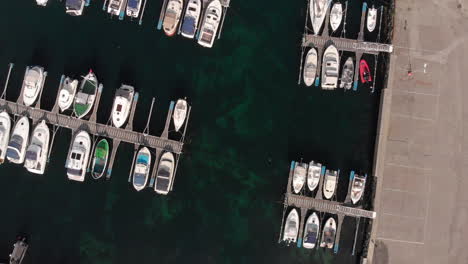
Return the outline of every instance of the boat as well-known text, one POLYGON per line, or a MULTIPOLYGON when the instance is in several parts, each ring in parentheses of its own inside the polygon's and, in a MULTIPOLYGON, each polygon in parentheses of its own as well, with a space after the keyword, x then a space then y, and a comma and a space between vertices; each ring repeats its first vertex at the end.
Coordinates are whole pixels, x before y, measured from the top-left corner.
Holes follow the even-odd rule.
POLYGON ((49 0, 36 0, 37 5, 42 6, 46 7, 45 6, 47 5, 48 1, 49 0))
POLYGON ((327 11, 331 3, 331 0, 311 0, 309 4, 309 9, 311 21, 313 29, 315 35, 318 35, 321 28, 325 19, 327 11))
POLYGON ((377 17, 377 10, 373 5, 372 7, 368 9, 367 20, 367 28, 369 32, 373 32, 375 30, 377 17))
POLYGON ((42 175, 44 173, 48 157, 50 137, 50 131, 44 119, 41 122, 37 124, 33 131, 31 138, 30 143, 27 149, 26 154, 24 166, 29 172, 42 175))
POLYGON ((317 187, 319 183, 321 175, 322 167, 323 166, 319 163, 315 163, 314 161, 311 161, 309 164, 307 175, 307 183, 308 187, 311 192, 315 190, 317 187))
POLYGON ((66 13, 72 16, 81 16, 83 12, 85 4, 85 0, 66 0, 65 6, 66 8, 66 13))
POLYGON ((299 228, 299 216, 297 210, 298 209, 293 208, 290 212, 287 217, 284 229, 283 240, 289 243, 293 243, 297 241, 298 234, 299 228))
POLYGON ((23 115, 16 123, 13 129, 10 140, 8 144, 6 155, 7 159, 12 163, 21 164, 24 162, 25 156, 26 148, 28 144, 30 128, 29 118, 23 115))
POLYGON ((337 1, 332 7, 330 14, 330 25, 332 29, 332 31, 336 31, 340 25, 342 21, 343 15, 343 11, 342 4, 338 2, 337 1))
POLYGON ((306 179, 307 164, 305 163, 296 163, 296 165, 294 169, 293 176, 292 185, 294 193, 299 193, 302 189, 305 183, 306 179))
POLYGON ((173 120, 175 128, 175 131, 178 132, 184 123, 186 118, 187 112, 187 104, 186 100, 182 99, 179 99, 176 104, 175 107, 173 115, 173 120))
POLYGON ((369 67, 367 63, 364 59, 361 59, 360 64, 360 69, 359 67, 361 81, 362 83, 371 82, 372 82, 372 76, 371 76, 369 67))
POLYGON ((94 153, 92 164, 91 175, 93 179, 98 179, 102 177, 104 175, 108 160, 109 152, 109 144, 107 140, 105 139, 101 139, 97 144, 95 148, 94 153))
POLYGON ((144 148, 140 149, 137 155, 136 162, 133 174, 133 187, 138 191, 142 190, 146 185, 149 177, 151 164, 151 154, 147 147, 142 147, 144 148))
POLYGON ((318 217, 316 213, 314 212, 308 218, 305 225, 304 235, 303 242, 303 247, 309 249, 315 248, 316 245, 318 241, 318 237, 320 230, 320 222, 318 217))
POLYGON ((354 175, 351 186, 351 199, 353 204, 355 204, 358 202, 359 202, 363 195, 365 187, 366 180, 366 176, 368 175, 361 176, 357 174, 354 174, 354 175))
POLYGON ((126 9, 126 15, 130 17, 137 18, 139 15, 141 7, 142 1, 143 0, 128 0, 127 6, 126 9))
POLYGON ((23 101, 26 106, 32 106, 36 101, 43 87, 44 80, 45 76, 44 69, 38 66, 32 67, 27 67, 25 75, 22 86, 23 90, 24 88, 23 95, 23 101))
POLYGON ((120 88, 116 92, 112 110, 112 122, 115 127, 119 128, 123 126, 127 120, 129 116, 133 101, 134 93, 134 87, 128 85, 122 84, 120 88))
POLYGON ((29 246, 27 242, 27 238, 24 236, 18 236, 16 241, 13 245, 13 250, 11 254, 9 256, 10 260, 9 261, 10 264, 21 264, 23 260, 29 246))
POLYGON ((58 102, 61 112, 63 112, 67 110, 72 106, 75 96, 78 85, 78 80, 71 79, 68 77, 66 77, 63 82, 62 87, 59 94, 59 102, 58 102))
POLYGON ((342 72, 340 86, 340 88, 343 88, 348 90, 351 89, 354 77, 354 63, 352 57, 349 57, 346 61, 343 67, 342 72))
POLYGON ((65 167, 67 168, 67 173, 68 179, 83 182, 85 177, 91 148, 91 140, 89 134, 85 131, 82 130, 77 133, 72 142, 70 148, 67 158, 65 167))
POLYGON ((120 16, 124 11, 124 5, 125 1, 123 0, 109 0, 108 9, 107 7, 107 12, 112 15, 120 16))
POLYGON ((331 199, 333 196, 334 195, 338 180, 338 172, 336 171, 329 170, 327 169, 325 173, 323 189, 323 193, 325 198, 327 199, 331 199))
POLYGON ((173 178, 174 170, 174 155, 170 152, 165 152, 162 156, 160 160, 157 172, 154 189, 157 193, 167 195, 171 187, 173 178))
POLYGON ((163 22, 163 27, 164 31, 167 36, 172 36, 176 33, 178 24, 179 24, 181 17, 183 6, 183 0, 169 0, 165 13, 164 19, 163 22))
POLYGON ((98 81, 94 73, 90 70, 88 74, 82 79, 81 84, 75 98, 74 105, 74 113, 78 118, 82 118, 88 114, 92 108, 94 104, 97 92, 98 85, 98 81))
POLYGON ((11 121, 9 116, 7 112, 5 111, 4 111, 0 113, 0 164, 3 164, 5 159, 8 145, 11 127, 11 121))
POLYGON ((202 6, 201 0, 189 0, 189 2, 187 6, 182 24, 181 31, 182 36, 192 39, 194 38, 196 30, 197 30, 199 20, 201 12, 202 6))
POLYGON ((333 248, 334 242, 335 242, 336 230, 336 222, 333 217, 330 217, 326 222, 324 226, 323 225, 322 239, 320 245, 320 247, 326 247, 330 249, 333 248))
POLYGON ((318 59, 316 50, 315 48, 311 48, 308 52, 304 63, 304 68, 303 77, 305 85, 309 87, 310 86, 315 82, 317 67, 317 59, 318 59))
POLYGON ((221 18, 222 14, 222 9, 221 4, 219 0, 213 0, 208 6, 206 10, 200 31, 199 39, 197 43, 204 47, 211 48, 213 45, 217 32, 221 18))
POLYGON ((324 53, 323 57, 322 70, 322 89, 333 89, 337 88, 338 75, 339 67, 339 62, 340 60, 337 48, 333 45, 328 46, 324 53))

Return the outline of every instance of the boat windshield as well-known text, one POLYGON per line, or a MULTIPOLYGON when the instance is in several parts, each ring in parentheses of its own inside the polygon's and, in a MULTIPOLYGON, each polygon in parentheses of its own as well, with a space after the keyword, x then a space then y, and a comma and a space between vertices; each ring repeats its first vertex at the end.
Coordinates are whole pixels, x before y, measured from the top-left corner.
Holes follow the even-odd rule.
POLYGON ((66 8, 68 9, 75 10, 79 10, 81 9, 82 1, 84 0, 66 0, 66 8))
POLYGON ((18 160, 20 158, 19 155, 19 150, 17 149, 12 148, 8 147, 6 154, 6 156, 15 160, 18 160))
POLYGON ((9 143, 8 147, 14 148, 18 150, 22 149, 23 139, 21 136, 17 135, 13 135, 9 143))
POLYGON ((169 179, 167 178, 161 178, 159 176, 156 180, 156 189, 162 191, 168 191, 169 187, 169 179))
POLYGON ((67 174, 75 176, 81 176, 83 171, 81 170, 83 169, 76 169, 68 168, 67 170, 67 174))
POLYGON ((38 153, 36 151, 32 150, 28 150, 26 153, 26 158, 27 160, 36 161, 38 158, 38 153))
POLYGON ((158 177, 162 177, 169 178, 170 176, 170 168, 166 166, 162 165, 158 172, 158 177))

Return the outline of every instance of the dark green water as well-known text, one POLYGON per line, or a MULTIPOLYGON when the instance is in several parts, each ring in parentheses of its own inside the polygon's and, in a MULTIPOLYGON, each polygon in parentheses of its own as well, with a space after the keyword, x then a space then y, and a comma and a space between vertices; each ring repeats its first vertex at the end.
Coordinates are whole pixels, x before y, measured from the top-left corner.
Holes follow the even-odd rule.
MULTIPOLYGON (((3 14, 0 19, 0 80, 3 85, 9 61, 15 63, 7 96, 11 100, 17 100, 25 67, 29 65, 43 65, 48 72, 42 103, 43 108, 52 109, 61 74, 80 76, 92 68, 105 86, 98 116, 99 122, 107 122, 114 92, 122 82, 134 85, 140 94, 134 128, 141 131, 145 125, 152 96, 157 98, 150 133, 157 134, 162 131, 170 100, 186 96, 193 107, 185 149, 176 178, 173 192, 167 197, 158 196, 149 190, 137 193, 127 181, 134 146, 121 144, 111 180, 94 182, 89 177, 83 184, 67 180, 64 165, 71 134, 67 129, 59 130, 51 160, 44 176, 28 174, 23 167, 5 163, 0 169, 0 238, 0 256, 8 256, 15 235, 22 231, 30 235, 30 248, 24 263, 307 263, 355 263, 357 259, 350 255, 354 233, 354 219, 346 218, 338 256, 323 250, 311 251, 277 244, 281 222, 283 194, 286 188, 289 165, 292 159, 317 160, 332 168, 341 168, 345 176, 340 190, 346 189, 348 170, 371 172, 379 93, 370 95, 366 88, 355 93, 329 92, 297 85, 301 38, 306 6, 305 1, 232 1, 221 38, 212 50, 201 48, 194 42, 181 37, 169 38, 155 29, 161 1, 148 1, 143 27, 134 22, 111 19, 102 10, 102 1, 94 1, 81 18, 65 15, 63 3, 51 0, 47 8, 38 8, 33 0, 2 1, 3 14)), ((353 19, 359 19, 360 3, 353 7, 358 12, 353 19)))

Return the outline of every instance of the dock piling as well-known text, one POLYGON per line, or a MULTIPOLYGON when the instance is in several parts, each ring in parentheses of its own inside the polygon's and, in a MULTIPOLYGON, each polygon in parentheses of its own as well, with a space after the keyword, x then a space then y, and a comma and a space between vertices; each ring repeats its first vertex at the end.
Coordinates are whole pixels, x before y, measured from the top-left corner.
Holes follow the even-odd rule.
POLYGON ((44 77, 41 84, 41 89, 40 89, 38 98, 36 102, 36 105, 35 106, 40 109, 41 107, 41 100, 43 92, 45 88, 44 86, 45 84, 46 79, 48 74, 46 70, 44 73, 44 77))
POLYGON ((113 166, 117 150, 119 146, 121 141, 117 139, 112 139, 112 149, 110 158, 109 163, 107 170, 106 176, 106 180, 109 180, 111 176, 113 166))
POLYGON ((166 120, 165 127, 162 133, 161 138, 168 138, 168 134, 170 125, 172 119, 172 115, 174 108, 175 103, 176 102, 172 101, 170 103, 169 109, 166 120))
POLYGON ((142 21, 144 14, 146 6, 147 0, 144 0, 143 6, 140 16, 139 23, 140 27, 142 25, 142 21))
POLYGON ((99 107, 99 104, 103 88, 103 83, 99 84, 98 91, 95 100, 94 104, 94 108, 91 116, 89 120, 94 123, 96 123, 97 115, 97 111, 99 107))

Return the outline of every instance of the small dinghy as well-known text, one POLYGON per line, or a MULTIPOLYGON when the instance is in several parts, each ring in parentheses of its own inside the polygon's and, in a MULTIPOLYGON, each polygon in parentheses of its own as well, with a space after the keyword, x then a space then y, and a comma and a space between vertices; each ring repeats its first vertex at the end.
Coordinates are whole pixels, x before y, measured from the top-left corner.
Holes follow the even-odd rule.
POLYGON ((335 242, 336 230, 336 222, 333 217, 330 217, 326 222, 324 226, 323 227, 322 239, 320 245, 320 247, 326 247, 330 249, 333 248, 334 242, 335 242))
POLYGON ((107 140, 105 139, 101 139, 96 146, 94 152, 93 160, 92 165, 91 175, 93 179, 98 179, 102 177, 105 171, 106 166, 107 166, 109 151, 109 145, 107 140))
POLYGON ((325 198, 327 199, 331 199, 333 196, 335 192, 338 180, 338 171, 326 170, 324 179, 323 192, 325 198))
POLYGON ((330 13, 330 25, 332 29, 332 31, 336 31, 340 25, 342 21, 343 15, 343 11, 342 4, 338 2, 333 5, 333 6, 330 13))
POLYGON ((303 247, 309 249, 315 248, 316 245, 318 241, 318 236, 320 228, 320 224, 319 219, 316 213, 314 212, 313 214, 309 216, 306 222, 305 226, 303 242, 303 247))
POLYGON ((112 123, 115 127, 119 128, 123 126, 126 122, 130 113, 133 101, 134 93, 134 87, 127 85, 123 84, 116 92, 112 110, 112 123))
POLYGON ((182 36, 193 39, 198 26, 198 24, 201 12, 202 5, 201 0, 189 0, 184 17, 182 24, 181 31, 182 36))
POLYGON ((294 207, 290 212, 287 217, 284 229, 283 240, 289 243, 295 243, 297 240, 299 228, 299 216, 297 211, 294 207))
POLYGON ((36 101, 43 87, 45 77, 44 68, 37 66, 32 67, 27 67, 27 68, 23 82, 23 101, 26 106, 32 106, 36 101))
POLYGON ((133 18, 137 18, 139 15, 142 2, 142 0, 128 0, 126 10, 126 15, 133 18))
POLYGON ((184 123, 186 118, 187 112, 187 104, 186 100, 182 99, 179 99, 176 104, 175 107, 173 115, 173 119, 175 128, 175 131, 178 132, 184 123))
POLYGON ((375 30, 377 17, 377 10, 373 5, 372 7, 368 9, 367 20, 367 28, 369 32, 373 32, 375 30))
POLYGON ((331 3, 331 0, 311 0, 309 4, 309 11, 312 25, 313 29, 315 35, 318 35, 321 28, 324 22, 326 15, 328 9, 331 3))
POLYGON ((9 161, 13 163, 20 164, 24 163, 26 148, 28 145, 29 136, 30 128, 30 123, 28 117, 22 116, 16 123, 13 130, 8 146, 6 156, 9 161))
POLYGON ((82 130, 77 133, 72 142, 67 158, 65 166, 67 170, 67 175, 70 180, 78 181, 83 182, 86 174, 91 147, 91 140, 89 135, 86 131, 82 130))
POLYGON ((317 59, 318 61, 317 53, 315 48, 311 48, 308 52, 304 63, 304 68, 303 77, 305 85, 309 87, 310 86, 315 82, 317 67, 317 59))
POLYGON ((174 171, 174 166, 175 164, 174 159, 174 155, 170 152, 165 152, 162 156, 159 163, 155 184, 154 188, 156 193, 162 194, 165 195, 169 193, 172 183, 174 171))
POLYGON ((183 7, 183 1, 181 0, 169 0, 166 10, 163 22, 163 27, 164 31, 167 36, 173 36, 176 32, 178 27, 177 27, 181 18, 181 15, 183 7))
POLYGON ((63 112, 67 110, 72 106, 76 92, 78 85, 78 80, 73 80, 68 77, 66 77, 62 85, 59 96, 59 107, 62 113, 63 112))
POLYGON ((322 70, 322 89, 331 90, 337 88, 338 77, 339 69, 339 54, 337 48, 333 45, 328 46, 324 53, 323 57, 322 70))
POLYGON ((361 176, 357 174, 354 174, 354 175, 351 186, 351 199, 353 204, 355 204, 358 202, 359 202, 363 195, 365 187, 366 180, 366 176, 368 175, 361 176))
POLYGON ((311 192, 315 190, 317 187, 318 186, 321 174, 322 166, 320 163, 314 163, 314 161, 309 162, 309 166, 307 176, 307 183, 308 187, 311 192))
POLYGON ((144 148, 140 149, 137 155, 136 162, 133 174, 133 187, 138 191, 142 190, 146 185, 149 177, 150 172, 151 160, 151 154, 147 147, 142 147, 144 148))
POLYGON ((5 159, 8 145, 11 127, 11 120, 7 112, 5 111, 4 111, 0 113, 0 164, 3 164, 5 159))
POLYGON ((211 48, 213 45, 217 32, 219 24, 221 20, 222 14, 222 9, 221 4, 219 0, 211 1, 206 10, 204 18, 202 22, 198 43, 199 44, 204 47, 211 48))
POLYGON ((369 67, 367 63, 364 59, 361 59, 360 64, 360 69, 359 67, 360 72, 360 76, 361 80, 362 83, 371 82, 372 82, 372 76, 371 76, 369 67))
POLYGON ((30 142, 26 152, 26 157, 24 166, 29 172, 41 175, 44 174, 48 156, 50 135, 50 131, 44 119, 35 127, 30 142))
POLYGON ((347 90, 351 89, 354 77, 354 63, 352 58, 350 56, 346 61, 343 67, 342 73, 341 77, 340 88, 343 88, 347 90))
POLYGON ((299 193, 302 189, 305 183, 306 179, 307 164, 305 163, 296 163, 296 165, 294 169, 293 176, 292 185, 294 193, 299 193))
POLYGON ((81 82, 81 85, 76 95, 74 103, 74 111, 75 115, 79 118, 83 118, 90 112, 93 107, 98 89, 98 81, 94 73, 90 70, 88 74, 85 76, 81 82))

